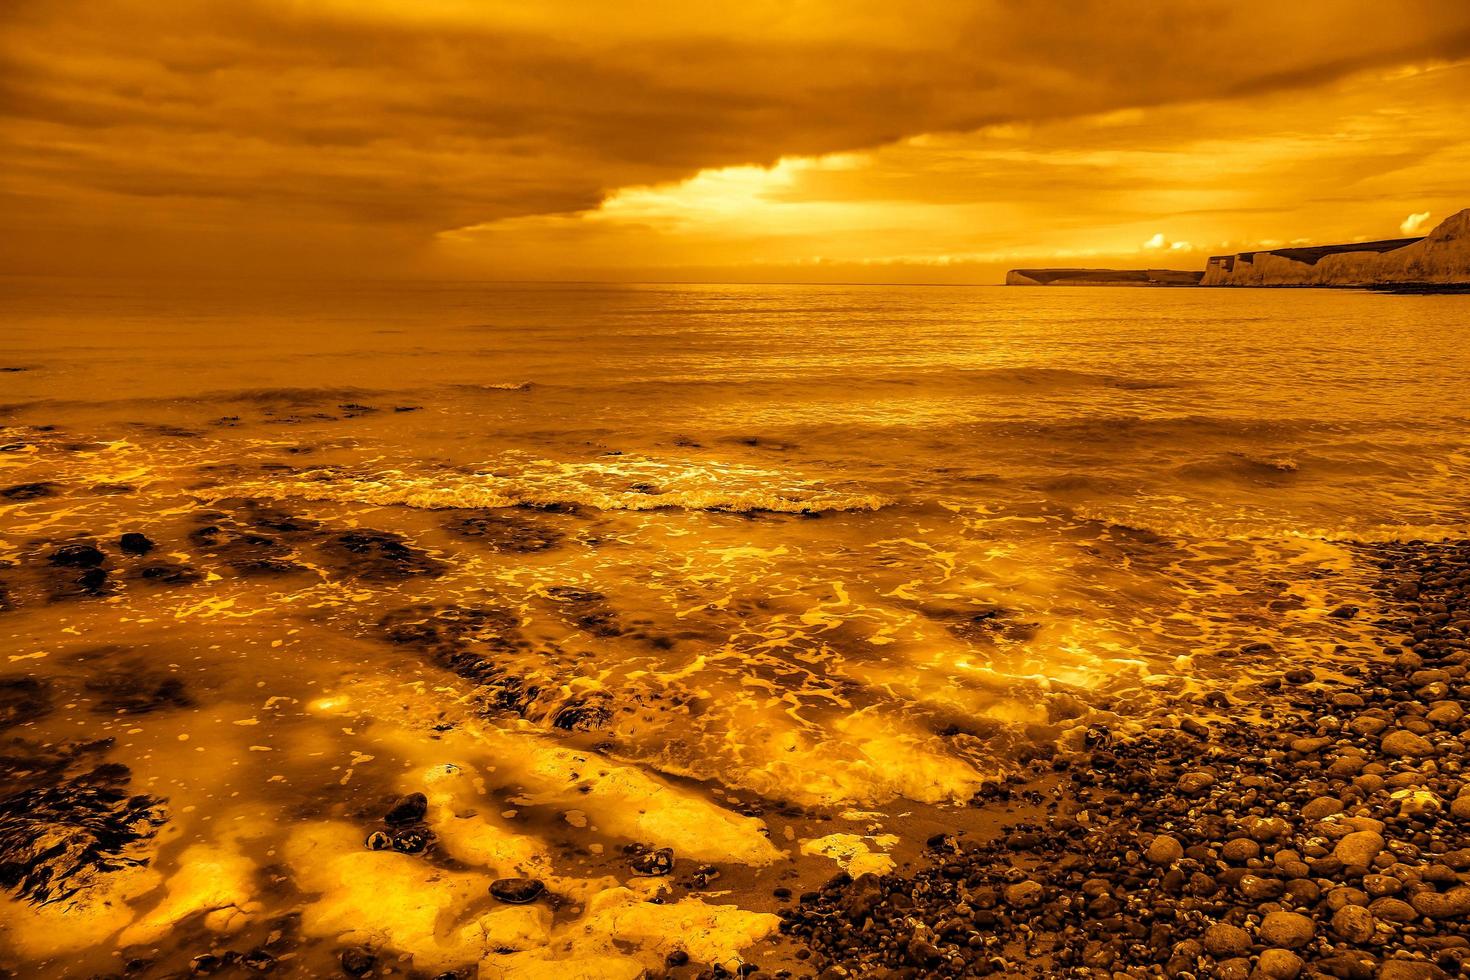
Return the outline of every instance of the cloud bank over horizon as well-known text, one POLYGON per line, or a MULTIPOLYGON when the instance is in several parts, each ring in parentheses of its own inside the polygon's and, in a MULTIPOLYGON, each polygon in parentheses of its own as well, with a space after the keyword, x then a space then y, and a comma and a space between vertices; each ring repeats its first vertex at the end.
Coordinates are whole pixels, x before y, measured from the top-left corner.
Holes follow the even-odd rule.
POLYGON ((1470 6, 1445 0, 1382 4, 1344 0, 1292 5, 1206 0, 1184 10, 1143 2, 1079 2, 1060 18, 1038 3, 941 4, 749 3, 691 10, 672 3, 490 7, 458 0, 310 4, 285 0, 238 0, 212 5, 18 0, 0 14, 0 206, 6 270, 50 274, 432 275, 519 278, 816 278, 984 280, 1018 259, 1136 259, 1199 266, 1199 255, 1269 239, 1383 237, 1410 217, 1462 208, 1469 162, 1463 108, 1470 93, 1470 6))

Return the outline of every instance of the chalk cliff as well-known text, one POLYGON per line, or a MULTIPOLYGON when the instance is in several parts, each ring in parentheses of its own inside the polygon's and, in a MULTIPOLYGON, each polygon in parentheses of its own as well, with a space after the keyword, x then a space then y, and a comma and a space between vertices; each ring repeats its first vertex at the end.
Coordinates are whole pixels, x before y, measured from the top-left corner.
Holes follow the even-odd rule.
POLYGON ((1136 270, 1088 269, 1018 269, 1007 272, 1006 285, 1052 286, 1075 285, 1141 286, 1193 286, 1199 284, 1202 273, 1158 269, 1136 270))
POLYGON ((1470 283, 1470 209, 1464 209, 1444 221, 1425 238, 1268 250, 1212 257, 1209 261, 1201 286, 1355 286, 1470 283))

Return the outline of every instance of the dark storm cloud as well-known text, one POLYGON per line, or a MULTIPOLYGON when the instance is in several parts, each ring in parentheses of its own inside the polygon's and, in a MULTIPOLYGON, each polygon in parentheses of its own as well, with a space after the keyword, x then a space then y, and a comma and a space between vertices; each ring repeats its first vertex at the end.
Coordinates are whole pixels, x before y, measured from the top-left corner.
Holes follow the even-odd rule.
POLYGON ((269 0, 204 4, 11 0, 0 33, 0 144, 7 164, 0 190, 11 204, 1 230, 37 265, 66 263, 66 238, 104 227, 115 237, 143 227, 160 263, 182 255, 230 254, 230 241, 279 235, 296 221, 340 225, 341 239, 312 245, 314 260, 330 265, 334 249, 350 262, 361 237, 392 231, 411 240, 444 229, 510 217, 586 210, 617 187, 678 179, 702 169, 868 147, 914 135, 1316 85, 1364 67, 1470 55, 1470 5, 1456 0, 1379 3, 1130 2, 891 5, 826 4, 705 6, 580 4, 519 8, 448 2, 313 4, 269 0), (39 251, 24 246, 32 215, 45 215, 47 238, 39 251), (189 201, 214 202, 192 218, 189 201), (206 225, 225 218, 230 234, 206 225))

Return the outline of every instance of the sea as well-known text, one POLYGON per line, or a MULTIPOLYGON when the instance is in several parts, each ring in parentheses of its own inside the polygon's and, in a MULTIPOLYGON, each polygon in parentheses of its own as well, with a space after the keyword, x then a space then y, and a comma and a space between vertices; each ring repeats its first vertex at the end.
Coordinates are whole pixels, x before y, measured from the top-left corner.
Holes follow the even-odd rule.
POLYGON ((981 788, 1077 737, 1228 707, 1230 690, 1294 665, 1323 672, 1373 646, 1365 542, 1463 537, 1470 519, 1470 298, 1345 290, 417 282, 167 282, 0 278, 0 741, 0 965, 29 977, 196 969, 200 956, 327 976, 347 950, 377 957, 378 976, 478 968, 481 976, 634 976, 681 948, 696 962, 732 964, 776 932, 781 890, 921 859, 920 831, 966 819, 981 788), (545 889, 528 905, 495 898, 490 882, 526 879, 545 889))

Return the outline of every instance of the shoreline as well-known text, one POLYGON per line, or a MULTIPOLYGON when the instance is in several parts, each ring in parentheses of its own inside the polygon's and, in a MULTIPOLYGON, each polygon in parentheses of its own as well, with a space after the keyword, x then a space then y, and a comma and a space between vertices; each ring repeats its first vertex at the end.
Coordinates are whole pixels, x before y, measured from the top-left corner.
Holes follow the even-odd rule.
POLYGON ((1291 978, 1309 976, 1396 980, 1461 976, 1470 966, 1470 784, 1462 776, 1466 663, 1470 656, 1470 542, 1361 545, 1359 555, 1381 568, 1374 595, 1383 656, 1331 679, 1301 665, 1251 689, 1249 702, 1211 693, 1197 700, 1179 726, 1167 726, 1161 710, 1142 734, 1124 739, 1095 727, 1074 747, 1032 764, 1032 773, 992 787, 980 807, 1029 800, 1032 814, 989 841, 942 834, 929 840, 930 865, 909 876, 837 876, 785 913, 781 931, 806 947, 820 977, 1014 976, 1291 978), (1257 723, 1224 717, 1244 709, 1259 715, 1257 723))

